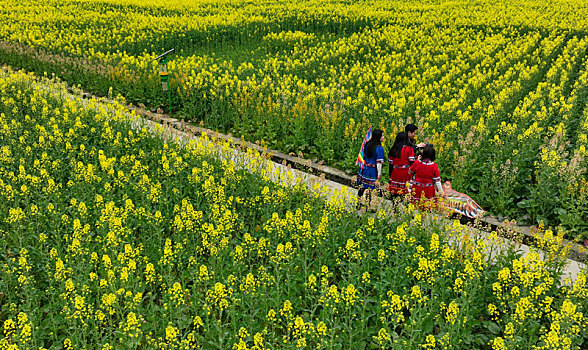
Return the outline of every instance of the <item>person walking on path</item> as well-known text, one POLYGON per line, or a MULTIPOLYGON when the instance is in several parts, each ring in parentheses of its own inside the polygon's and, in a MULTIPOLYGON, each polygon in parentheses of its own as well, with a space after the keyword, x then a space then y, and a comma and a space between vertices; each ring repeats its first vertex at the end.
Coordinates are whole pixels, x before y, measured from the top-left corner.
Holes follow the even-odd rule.
POLYGON ((389 174, 388 190, 393 197, 405 196, 408 192, 407 184, 412 177, 409 173, 409 168, 415 160, 415 153, 408 136, 407 132, 400 132, 397 135, 393 145, 388 152, 389 174))
POLYGON ((379 184, 381 176, 384 159, 384 152, 381 144, 384 138, 383 131, 379 129, 374 129, 370 140, 363 146, 364 164, 360 168, 357 179, 357 183, 359 187, 358 194, 358 200, 357 209, 361 209, 361 199, 366 190, 368 190, 368 208, 371 201, 371 190, 375 189, 379 184))
POLYGON ((435 150, 432 144, 427 144, 423 149, 422 154, 412 165, 409 169, 409 174, 414 175, 414 179, 411 182, 411 203, 415 203, 422 209, 431 209, 437 206, 436 191, 441 196, 443 196, 443 191, 438 166, 434 161, 436 157, 435 150))

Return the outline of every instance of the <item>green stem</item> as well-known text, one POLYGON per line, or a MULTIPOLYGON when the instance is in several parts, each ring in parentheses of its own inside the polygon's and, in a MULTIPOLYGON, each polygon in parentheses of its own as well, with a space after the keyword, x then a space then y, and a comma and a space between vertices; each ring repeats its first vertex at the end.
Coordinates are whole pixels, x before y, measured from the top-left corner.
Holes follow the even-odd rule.
MULTIPOLYGON (((172 115, 171 94, 171 88, 172 87, 168 86, 168 96, 169 110, 169 114, 171 118, 172 115)), ((168 84, 169 86, 169 83, 168 84)))

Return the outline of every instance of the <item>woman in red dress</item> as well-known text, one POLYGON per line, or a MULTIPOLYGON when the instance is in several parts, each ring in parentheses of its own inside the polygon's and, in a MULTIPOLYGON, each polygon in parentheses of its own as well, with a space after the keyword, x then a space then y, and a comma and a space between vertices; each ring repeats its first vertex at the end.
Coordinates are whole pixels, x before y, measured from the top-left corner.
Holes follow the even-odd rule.
POLYGON ((413 163, 408 172, 415 177, 411 182, 411 202, 420 204, 421 208, 431 208, 436 206, 437 200, 435 193, 439 193, 442 197, 443 193, 440 176, 437 164, 434 163, 435 157, 435 150, 432 144, 427 144, 423 149, 421 157, 413 163))
POLYGON ((412 177, 409 173, 409 168, 415 160, 414 150, 410 143, 410 142, 407 132, 401 132, 397 134, 394 145, 391 148, 388 153, 389 173, 388 191, 390 192, 393 197, 402 196, 408 193, 407 183, 412 177))

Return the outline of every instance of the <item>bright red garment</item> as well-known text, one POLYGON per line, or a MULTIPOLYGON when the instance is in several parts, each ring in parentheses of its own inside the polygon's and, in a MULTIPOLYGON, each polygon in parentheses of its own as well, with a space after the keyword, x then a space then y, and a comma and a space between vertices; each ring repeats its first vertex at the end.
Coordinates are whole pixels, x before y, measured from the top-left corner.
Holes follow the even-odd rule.
POLYGON ((432 201, 436 202, 435 190, 434 183, 440 181, 440 176, 437 164, 427 159, 422 161, 418 160, 417 159, 409 169, 410 174, 414 175, 414 178, 411 182, 412 187, 411 194, 411 202, 416 203, 420 202, 422 198, 426 201, 432 201))
POLYGON ((409 173, 410 164, 415 161, 415 156, 413 148, 409 146, 404 146, 401 151, 400 158, 388 158, 389 166, 393 167, 389 182, 388 189, 392 194, 404 195, 408 193, 407 182, 413 177, 409 173))

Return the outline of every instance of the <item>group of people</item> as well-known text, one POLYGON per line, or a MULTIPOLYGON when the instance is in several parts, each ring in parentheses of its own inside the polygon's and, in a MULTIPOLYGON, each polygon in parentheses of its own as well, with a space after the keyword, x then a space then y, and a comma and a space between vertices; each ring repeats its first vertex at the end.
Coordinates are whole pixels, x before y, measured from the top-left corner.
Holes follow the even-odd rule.
MULTIPOLYGON (((435 162, 435 150, 432 144, 416 143, 416 135, 419 128, 413 124, 407 124, 403 132, 399 132, 396 136, 395 141, 388 153, 389 177, 387 189, 390 196, 394 198, 410 195, 410 202, 432 207, 436 201, 437 196, 444 196, 438 167, 435 162)), ((361 198, 367 190, 372 190, 380 185, 384 161, 384 150, 382 146, 384 135, 382 130, 374 129, 370 139, 363 147, 363 151, 365 162, 363 167, 359 170, 357 181, 359 186, 358 197, 358 208, 361 208, 361 198)), ((371 202, 371 191, 368 191, 368 202, 371 202)))

